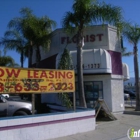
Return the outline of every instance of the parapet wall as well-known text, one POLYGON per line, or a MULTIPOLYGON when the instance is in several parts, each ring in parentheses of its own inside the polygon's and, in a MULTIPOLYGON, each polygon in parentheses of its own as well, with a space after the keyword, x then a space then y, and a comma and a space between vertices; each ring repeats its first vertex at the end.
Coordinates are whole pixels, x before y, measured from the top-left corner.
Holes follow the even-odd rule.
POLYGON ((94 130, 95 128, 95 111, 93 110, 87 110, 85 111, 70 112, 64 113, 53 113, 41 115, 37 115, 24 117, 20 117, 2 118, 0 120, 0 140, 46 140, 48 139, 61 137, 78 133, 94 130))

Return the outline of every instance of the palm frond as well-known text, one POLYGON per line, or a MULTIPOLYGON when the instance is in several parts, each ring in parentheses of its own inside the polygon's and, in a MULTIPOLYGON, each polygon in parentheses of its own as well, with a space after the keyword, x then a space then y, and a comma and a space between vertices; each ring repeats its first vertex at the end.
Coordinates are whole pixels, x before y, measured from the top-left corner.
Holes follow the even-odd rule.
POLYGON ((20 10, 20 14, 25 18, 27 18, 33 16, 33 12, 32 14, 33 11, 29 8, 27 7, 25 7, 20 10))
POLYGON ((15 67, 20 66, 16 63, 15 63, 14 59, 10 56, 3 55, 5 56, 0 55, 0 66, 9 66, 7 67, 11 66, 12 67, 17 66, 15 67))
POLYGON ((122 55, 123 57, 128 56, 132 56, 133 54, 133 52, 127 52, 127 48, 125 47, 123 47, 122 50, 122 55))
POLYGON ((124 28, 123 33, 123 35, 126 39, 127 38, 128 41, 134 45, 138 44, 138 43, 140 39, 140 27, 136 24, 134 25, 130 24, 126 24, 128 25, 124 28))
POLYGON ((75 1, 72 8, 73 11, 71 12, 66 12, 62 20, 62 27, 68 30, 72 31, 73 27, 76 29, 78 28, 79 29, 83 28, 89 25, 90 24, 95 24, 99 23, 103 24, 108 23, 112 25, 117 26, 117 27, 119 30, 122 29, 123 16, 122 15, 122 10, 120 7, 109 5, 111 4, 99 3, 95 2, 97 1, 85 0, 75 0, 75 1))

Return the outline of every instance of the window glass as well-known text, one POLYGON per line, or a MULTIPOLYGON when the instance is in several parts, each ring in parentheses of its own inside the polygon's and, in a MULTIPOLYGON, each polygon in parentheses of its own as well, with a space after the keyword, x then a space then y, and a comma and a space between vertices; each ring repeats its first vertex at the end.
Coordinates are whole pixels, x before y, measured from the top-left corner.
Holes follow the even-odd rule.
POLYGON ((97 86, 99 89, 102 89, 102 82, 93 82, 96 89, 97 86))
MULTIPOLYGON (((86 102, 88 107, 93 107, 96 100, 101 99, 103 99, 103 86, 102 81, 86 81, 85 83, 84 81, 84 86, 85 94, 86 102)), ((77 107, 79 104, 79 100, 78 89, 77 82, 76 85, 76 103, 77 107)))

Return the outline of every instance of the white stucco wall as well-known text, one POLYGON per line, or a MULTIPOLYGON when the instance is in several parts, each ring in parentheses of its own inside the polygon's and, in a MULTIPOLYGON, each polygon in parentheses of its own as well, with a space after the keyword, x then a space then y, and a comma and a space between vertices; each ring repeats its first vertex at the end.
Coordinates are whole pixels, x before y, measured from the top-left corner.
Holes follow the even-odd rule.
POLYGON ((33 116, 22 117, 6 118, 0 119, 0 140, 44 140, 61 137, 84 132, 91 131, 95 129, 95 111, 93 110, 84 110, 86 111, 69 112, 65 113, 49 114, 33 116))
POLYGON ((120 37, 118 33, 117 35, 117 29, 115 27, 109 26, 108 31, 108 44, 109 42, 108 47, 109 49, 108 50, 116 51, 117 52, 121 52, 121 47, 120 38, 119 40, 120 37))
POLYGON ((122 78, 121 78, 118 76, 115 77, 119 77, 117 79, 112 76, 111 81, 111 86, 112 100, 112 112, 117 112, 115 113, 124 111, 124 95, 123 90, 124 86, 123 88, 123 82, 122 78))
POLYGON ((111 111, 112 112, 116 113, 123 112, 124 110, 124 98, 123 87, 123 83, 122 76, 117 76, 113 75, 115 76, 109 75, 91 75, 89 76, 84 76, 84 81, 102 81, 103 83, 103 96, 104 100, 108 106, 111 111))

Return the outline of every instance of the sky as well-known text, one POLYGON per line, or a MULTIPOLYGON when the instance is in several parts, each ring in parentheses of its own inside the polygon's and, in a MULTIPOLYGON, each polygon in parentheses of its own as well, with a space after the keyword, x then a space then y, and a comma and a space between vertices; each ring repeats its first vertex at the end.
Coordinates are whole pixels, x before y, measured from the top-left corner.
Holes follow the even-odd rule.
MULTIPOLYGON (((73 3, 73 0, 0 0, 0 38, 2 38, 3 37, 6 30, 8 30, 7 25, 10 20, 16 17, 20 17, 19 10, 24 7, 29 7, 33 12, 36 16, 40 17, 46 15, 51 19, 55 21, 56 21, 57 25, 56 28, 61 28, 62 26, 62 19, 64 16, 65 12, 70 11, 73 3)), ((104 0, 105 4, 106 3, 109 4, 116 6, 118 6, 122 8, 123 13, 122 13, 125 19, 137 24, 140 25, 140 15, 139 17, 140 10, 139 5, 140 7, 140 0, 104 0)), ((134 71, 133 56, 129 56, 131 57, 123 57, 122 60, 123 62, 128 64, 130 73, 130 77, 134 77, 134 71)), ((13 51, 8 51, 7 54, 8 55, 12 56, 15 60, 16 63, 20 64, 20 55, 13 51)), ((126 40, 124 40, 124 46, 127 47, 127 51, 133 51, 133 46, 126 40)), ((27 67, 28 65, 27 60, 25 60, 24 67, 27 67)), ((140 44, 140 42, 138 45, 139 48, 140 44)), ((139 57, 139 61, 140 63, 140 59, 139 57)), ((1 45, 0 50, 2 47, 1 45)), ((103 1, 103 0, 99 0, 102 1, 103 1)))

